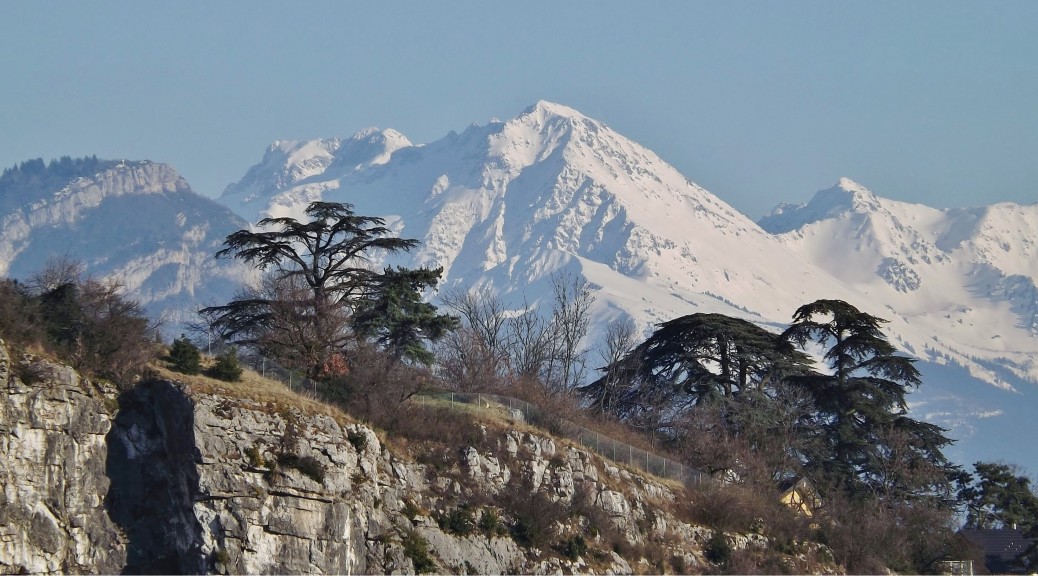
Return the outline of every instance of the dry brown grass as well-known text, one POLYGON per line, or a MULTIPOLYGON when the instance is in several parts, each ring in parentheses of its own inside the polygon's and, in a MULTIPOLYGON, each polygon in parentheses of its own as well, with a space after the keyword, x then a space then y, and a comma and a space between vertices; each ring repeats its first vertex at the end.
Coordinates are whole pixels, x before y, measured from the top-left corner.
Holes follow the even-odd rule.
MULTIPOLYGON (((269 379, 243 366, 242 380, 235 382, 227 382, 211 378, 204 375, 188 375, 168 369, 165 362, 157 361, 148 365, 158 377, 183 383, 194 393, 220 396, 248 400, 266 406, 271 406, 277 410, 296 409, 305 414, 319 414, 329 416, 341 424, 355 423, 355 419, 337 407, 317 400, 311 395, 295 391, 280 381, 269 379)), ((214 359, 203 357, 203 368, 208 367, 214 359)))

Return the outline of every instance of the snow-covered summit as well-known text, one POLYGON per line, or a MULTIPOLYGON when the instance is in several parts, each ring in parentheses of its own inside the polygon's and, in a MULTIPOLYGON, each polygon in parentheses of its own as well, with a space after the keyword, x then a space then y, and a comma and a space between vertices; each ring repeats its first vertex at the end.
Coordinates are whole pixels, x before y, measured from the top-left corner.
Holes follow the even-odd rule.
POLYGON ((808 203, 796 205, 787 203, 780 204, 768 215, 759 220, 758 224, 767 231, 778 234, 799 228, 804 225, 851 212, 861 214, 867 214, 880 209, 879 200, 868 188, 844 176, 833 187, 817 192, 808 203))
MULTIPOLYGON (((246 218, 255 221, 269 208, 268 203, 272 197, 283 191, 303 185, 312 178, 324 179, 328 173, 347 173, 386 163, 393 153, 400 149, 412 146, 411 142, 402 134, 392 129, 367 128, 346 139, 338 138, 276 141, 267 148, 260 163, 252 167, 241 180, 228 186, 220 197, 221 201, 246 218)), ((320 190, 305 195, 314 199, 320 195, 320 190)))
POLYGON ((523 291, 534 301, 552 272, 567 269, 583 274, 599 287, 601 299, 616 313, 631 315, 644 326, 699 308, 764 318, 768 322, 784 322, 796 307, 814 297, 846 295, 839 283, 793 256, 784 246, 726 203, 690 181, 653 152, 571 108, 542 100, 508 121, 476 125, 433 142, 396 151, 385 164, 365 166, 351 172, 330 169, 270 196, 261 214, 301 214, 306 203, 319 198, 351 202, 362 212, 386 217, 406 235, 423 241, 413 255, 415 264, 444 267, 446 283, 493 286, 519 300, 523 291))

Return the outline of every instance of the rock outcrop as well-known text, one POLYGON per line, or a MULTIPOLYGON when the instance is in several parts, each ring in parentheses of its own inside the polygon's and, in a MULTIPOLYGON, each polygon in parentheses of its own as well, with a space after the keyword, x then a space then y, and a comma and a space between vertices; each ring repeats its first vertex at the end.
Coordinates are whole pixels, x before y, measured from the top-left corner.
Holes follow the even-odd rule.
POLYGON ((110 492, 106 438, 111 429, 116 397, 114 389, 84 380, 68 367, 45 361, 12 359, 0 340, 0 485, 0 573, 119 572, 126 563, 126 540, 105 509, 105 498, 110 492))

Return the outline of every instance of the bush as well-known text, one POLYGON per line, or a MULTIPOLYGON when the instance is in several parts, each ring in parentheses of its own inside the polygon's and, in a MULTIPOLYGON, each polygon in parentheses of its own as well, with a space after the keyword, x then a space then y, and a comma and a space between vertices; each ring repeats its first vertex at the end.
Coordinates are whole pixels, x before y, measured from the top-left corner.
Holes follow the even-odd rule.
POLYGON ((40 327, 33 303, 22 286, 16 280, 0 279, 0 338, 6 341, 8 345, 27 346, 43 342, 44 335, 40 327))
POLYGON ((499 515, 493 508, 485 508, 481 514, 478 525, 480 530, 488 537, 502 536, 508 533, 507 527, 502 523, 499 515))
POLYGON ((561 551, 563 555, 571 561, 575 561, 580 557, 587 553, 587 545, 583 536, 579 534, 576 534, 565 541, 561 551))
POLYGON ((325 472, 324 466, 316 459, 310 456, 299 456, 292 454, 280 454, 277 459, 279 465, 289 468, 294 468, 306 476, 318 483, 323 483, 325 472))
POLYGON ((128 386, 142 374, 147 363, 156 357, 151 338, 155 329, 138 303, 121 295, 121 284, 88 279, 84 281, 60 284, 36 297, 41 315, 41 322, 50 344, 60 357, 79 370, 109 378, 124 386, 128 386))
POLYGON ((167 359, 170 363, 173 370, 186 374, 192 375, 201 373, 201 354, 198 348, 185 337, 182 334, 181 338, 174 340, 167 359))
POLYGON ((206 375, 219 380, 230 382, 235 382, 240 380, 243 371, 239 363, 236 349, 231 348, 218 356, 214 365, 206 371, 206 375))
POLYGON ((475 527, 475 521, 473 512, 467 505, 462 507, 453 509, 446 513, 437 515, 437 522, 440 528, 446 532, 461 536, 465 536, 471 534, 475 527))
POLYGON ((515 486, 501 495, 506 510, 510 511, 513 516, 513 521, 510 527, 511 534, 516 543, 527 548, 540 548, 549 543, 553 535, 552 531, 555 523, 565 520, 567 512, 563 505, 557 502, 553 502, 544 494, 540 492, 530 495, 526 487, 515 486))
POLYGON ((415 573, 431 573, 436 571, 435 563, 429 553, 427 541, 415 531, 409 531, 402 537, 403 552, 412 562, 415 573))
POLYGON ((724 534, 721 530, 715 530, 713 534, 706 544, 704 551, 706 559, 712 563, 722 568, 726 567, 731 560, 733 555, 733 549, 724 534))

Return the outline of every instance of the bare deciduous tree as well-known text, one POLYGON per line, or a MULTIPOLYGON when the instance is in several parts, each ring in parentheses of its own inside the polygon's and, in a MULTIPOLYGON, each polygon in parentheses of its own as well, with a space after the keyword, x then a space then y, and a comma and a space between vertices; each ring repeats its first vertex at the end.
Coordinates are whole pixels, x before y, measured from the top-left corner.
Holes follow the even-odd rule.
POLYGON ((599 388, 591 399, 593 408, 602 412, 610 412, 613 408, 619 394, 619 388, 627 381, 618 367, 622 358, 635 347, 637 335, 635 323, 627 316, 623 316, 608 323, 603 343, 599 351, 599 356, 603 366, 604 377, 599 388))
MULTIPOLYGON (((553 307, 551 323, 555 346, 555 359, 559 373, 557 387, 568 393, 582 382, 587 373, 586 367, 587 349, 584 343, 589 328, 591 307, 594 303, 594 297, 589 284, 583 277, 573 274, 557 273, 552 275, 551 280, 553 291, 553 307)), ((551 387, 554 383, 550 378, 546 383, 551 387)))

